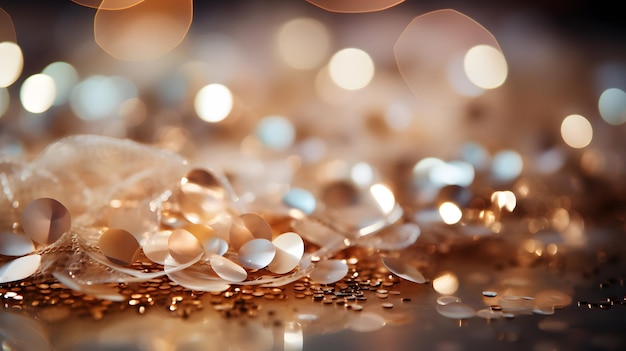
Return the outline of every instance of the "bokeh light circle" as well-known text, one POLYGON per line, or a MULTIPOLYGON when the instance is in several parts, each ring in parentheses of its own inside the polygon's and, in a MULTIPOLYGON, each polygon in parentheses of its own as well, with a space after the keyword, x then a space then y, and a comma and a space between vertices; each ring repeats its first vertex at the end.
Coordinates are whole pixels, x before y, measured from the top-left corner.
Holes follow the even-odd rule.
POLYGON ((610 88, 605 90, 604 90, 599 99, 598 104, 599 112, 604 121, 612 125, 620 125, 626 122, 626 92, 617 88, 610 88))
POLYGON ((209 84, 200 89, 196 95, 194 103, 195 111, 201 119, 207 122, 214 123, 222 121, 231 113, 233 105, 233 97, 231 91, 225 86, 221 84, 209 84))
POLYGON ((373 78, 375 70, 374 63, 369 54, 360 49, 354 48, 345 48, 335 53, 331 58, 329 65, 329 71, 332 81, 338 86, 347 90, 358 90, 367 86, 373 78))
POLYGON ((6 41, 4 42, 0 42, 0 87, 7 87, 13 84, 18 78, 22 72, 23 66, 23 55, 20 46, 13 42, 6 41))
POLYGON ((295 128, 290 120, 281 116, 269 116, 262 119, 257 125, 256 132, 257 137, 262 144, 267 147, 276 150, 283 150, 289 148, 293 143, 295 139, 295 128))
POLYGON ((465 73, 471 82, 477 86, 484 89, 493 89, 502 85, 505 81, 508 74, 508 69, 505 57, 502 52, 492 46, 483 44, 475 46, 468 50, 464 58, 463 64, 465 73))
POLYGON ((41 72, 51 77, 55 83, 56 93, 56 97, 54 103, 55 106, 65 104, 68 100, 72 90, 79 81, 79 76, 77 70, 70 64, 66 62, 58 61, 46 66, 41 72))
POLYGON ((584 117, 580 115, 574 114, 566 117, 561 124, 561 135, 565 143, 572 148, 583 148, 587 146, 591 143, 593 136, 593 129, 591 123, 584 117))
POLYGON ((49 76, 45 74, 35 74, 26 79, 21 86, 20 91, 20 100, 25 110, 32 113, 42 113, 48 110, 53 105, 56 95, 56 90, 54 80, 49 76))
POLYGON ((325 59, 330 47, 330 33, 323 23, 315 19, 302 17, 291 20, 284 24, 279 31, 278 36, 278 48, 281 58, 290 66, 297 69, 310 69, 316 67, 325 59))

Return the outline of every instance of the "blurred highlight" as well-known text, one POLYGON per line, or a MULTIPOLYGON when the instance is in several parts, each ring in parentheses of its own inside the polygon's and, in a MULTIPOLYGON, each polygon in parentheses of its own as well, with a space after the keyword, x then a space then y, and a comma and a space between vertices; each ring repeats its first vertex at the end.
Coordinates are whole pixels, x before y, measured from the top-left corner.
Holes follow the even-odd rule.
POLYGON ((608 88, 600 96, 598 103, 599 112, 604 121, 609 124, 617 126, 626 122, 626 92, 617 88, 608 88))
POLYGON ((286 23, 281 27, 277 37, 278 43, 278 50, 283 60, 290 66, 297 69, 309 69, 317 67, 326 57, 329 51, 331 38, 328 30, 323 23, 315 19, 302 17, 291 20, 286 23))
POLYGON ((486 86, 489 90, 500 85, 506 77, 506 64, 498 43, 492 34, 471 18, 454 10, 447 9, 430 12, 414 18, 399 37, 394 46, 394 54, 400 72, 403 78, 417 97, 431 103, 443 104, 462 103, 469 97, 480 95, 480 90, 468 88, 468 84, 480 87, 486 86))
POLYGON ((310 3, 323 9, 331 12, 350 13, 355 13, 374 12, 384 10, 404 2, 404 0, 306 0, 310 3))
POLYGON ((561 128, 561 135, 565 143, 572 148, 583 148, 587 146, 591 143, 593 136, 593 129, 591 123, 583 116, 574 114, 568 116, 562 121, 561 128))
POLYGON ((332 81, 338 86, 347 90, 358 90, 367 86, 373 78, 375 70, 374 63, 369 54, 362 50, 355 48, 346 48, 335 53, 332 57, 329 63, 329 71, 332 81))
POLYGON ((121 10, 126 9, 143 2, 145 0, 72 0, 73 2, 83 6, 92 8, 96 9, 111 10, 121 10))
POLYGON ((21 48, 15 43, 6 41, 4 42, 0 42, 0 87, 7 87, 13 84, 18 79, 22 72, 23 68, 24 60, 21 48))
POLYGON ((196 112, 201 119, 207 122, 215 123, 223 120, 231 113, 233 105, 233 98, 231 92, 226 86, 219 84, 209 84, 200 89, 196 95, 194 104, 196 112))
POLYGON ((27 78, 22 84, 20 92, 20 99, 25 110, 32 113, 42 113, 48 110, 54 103, 56 96, 56 92, 54 80, 50 76, 43 74, 36 74, 27 78))
POLYGON ((192 0, 169 1, 165 0, 149 0, 123 10, 109 10, 105 8, 99 8, 94 18, 94 31, 95 39, 99 46, 109 54, 117 59, 131 61, 139 61, 155 59, 164 55, 179 45, 186 36, 192 22, 193 12, 192 0))

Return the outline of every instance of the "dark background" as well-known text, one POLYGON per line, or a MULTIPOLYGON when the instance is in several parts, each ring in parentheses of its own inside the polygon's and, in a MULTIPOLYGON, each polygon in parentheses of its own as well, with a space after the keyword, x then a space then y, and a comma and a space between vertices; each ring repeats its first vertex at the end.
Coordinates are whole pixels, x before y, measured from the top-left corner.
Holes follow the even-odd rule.
MULTIPOLYGON (((624 38, 626 38, 626 23, 618 1, 573 1, 559 0, 537 1, 489 1, 485 0, 463 1, 450 0, 442 1, 407 0, 393 8, 394 11, 414 12, 416 16, 434 10, 451 8, 468 15, 487 27, 490 24, 499 25, 519 15, 530 16, 543 25, 550 25, 552 32, 571 40, 578 40, 582 43, 600 41, 613 41, 620 50, 624 48, 624 38)), ((52 0, 44 1, 22 0, 0 0, 0 8, 4 9, 12 18, 17 33, 18 41, 25 54, 25 73, 40 69, 39 65, 52 59, 63 59, 63 45, 55 45, 55 37, 60 29, 66 34, 93 36, 92 27, 95 9, 82 6, 69 0, 52 0)), ((304 0, 273 0, 268 2, 243 0, 229 1, 205 1, 194 1, 194 20, 191 31, 197 28, 197 24, 218 21, 226 17, 236 18, 237 12, 244 8, 254 8, 260 17, 267 11, 273 11, 283 5, 297 5, 299 1, 303 9, 319 14, 322 10, 304 0)), ((370 16, 373 14, 344 14, 344 16, 370 16)))

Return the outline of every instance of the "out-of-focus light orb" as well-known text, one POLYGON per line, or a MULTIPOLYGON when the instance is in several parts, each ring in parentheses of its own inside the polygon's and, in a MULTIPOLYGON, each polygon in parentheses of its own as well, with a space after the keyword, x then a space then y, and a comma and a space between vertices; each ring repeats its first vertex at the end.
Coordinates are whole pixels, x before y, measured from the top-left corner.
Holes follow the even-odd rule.
POLYGON ((196 95, 194 103, 195 110, 199 117, 206 122, 215 123, 222 121, 231 113, 233 106, 233 97, 231 91, 225 86, 221 84, 209 84, 200 89, 196 95))
POLYGON ((511 212, 515 209, 517 202, 515 194, 508 190, 503 191, 496 191, 492 193, 491 197, 491 201, 496 204, 499 209, 505 209, 510 212, 511 212))
POLYGON ((574 114, 566 117, 561 124, 561 135, 565 143, 572 148, 583 148, 587 146, 591 143, 593 136, 593 129, 591 123, 584 117, 580 115, 574 114))
POLYGON ((22 72, 23 66, 23 56, 21 48, 16 43, 7 41, 3 42, 0 42, 0 87, 8 87, 16 81, 22 72))
POLYGON ((79 76, 77 70, 70 64, 66 62, 58 61, 50 64, 43 69, 41 73, 48 75, 54 80, 56 91, 56 97, 53 105, 58 106, 67 103, 72 90, 79 81, 79 76))
POLYGON ((347 90, 358 90, 367 86, 371 81, 374 75, 375 71, 374 63, 369 54, 361 49, 353 48, 345 48, 335 53, 331 58, 328 66, 331 79, 338 86, 347 90))
POLYGON ((56 95, 56 90, 54 80, 49 76, 45 74, 36 74, 27 78, 23 83, 20 89, 20 100, 25 110, 32 113, 42 113, 48 110, 54 102, 56 95))
POLYGON ((439 167, 445 164, 445 161, 435 157, 426 157, 417 162, 414 166, 412 170, 413 175, 417 180, 422 181, 428 181, 430 177, 430 173, 433 168, 439 167))
MULTIPOLYGON (((180 44, 186 36, 191 24, 193 16, 193 0, 151 0, 137 3, 133 6, 118 10, 108 10, 114 6, 102 6, 98 8, 94 20, 94 37, 97 44, 107 53, 117 59, 132 61, 151 60, 162 56, 170 51, 180 44)), ((104 0, 107 3, 113 2, 104 0)))
POLYGON ((330 12, 347 13, 357 13, 374 12, 384 10, 403 2, 405 0, 369 0, 365 1, 361 0, 343 0, 339 1, 335 0, 308 0, 306 1, 330 12))
POLYGON ((626 122, 626 92, 617 88, 608 88, 600 96, 598 103, 599 112, 602 118, 608 123, 612 125, 619 125, 626 122))
POLYGON ((3 87, 0 87, 0 117, 1 117, 5 114, 8 109, 10 102, 10 97, 9 93, 7 89, 3 87))
POLYGON ((474 167, 469 163, 464 161, 455 161, 438 163, 429 169, 429 178, 432 184, 439 186, 452 185, 456 185, 464 187, 471 185, 474 180, 475 174, 474 167))
POLYGON ((386 215, 392 212, 395 207, 396 203, 395 197, 393 193, 390 188, 382 184, 378 183, 374 184, 370 187, 370 192, 378 205, 382 212, 386 215))
POLYGON ((137 97, 137 88, 129 79, 121 77, 110 77, 99 75, 95 75, 89 77, 75 86, 70 96, 70 105, 75 114, 80 118, 87 121, 101 120, 105 118, 117 116, 121 106, 126 100, 137 97))
POLYGON ((298 69, 309 69, 319 66, 328 54, 330 46, 330 35, 328 30, 324 24, 317 20, 310 18, 296 18, 284 24, 278 32, 278 45, 279 53, 283 60, 291 67, 298 69))
POLYGON ((481 145, 477 143, 473 142, 467 142, 462 146, 461 151, 461 158, 466 161, 473 165, 474 168, 478 170, 484 170, 489 166, 490 156, 487 150, 481 145))
POLYGON ((471 82, 464 67, 465 54, 472 48, 481 45, 488 45, 495 48, 500 48, 493 35, 477 22, 466 15, 450 9, 443 9, 426 13, 415 18, 409 23, 399 37, 393 48, 395 58, 401 75, 416 96, 429 104, 442 104, 446 106, 465 103, 481 93, 481 89, 471 82))
POLYGON ((450 272, 445 272, 436 277, 433 281, 433 286, 434 290, 443 295, 451 295, 455 293, 458 289, 459 283, 458 279, 456 275, 450 272))
POLYGON ((406 130, 410 125, 413 119, 413 115, 411 110, 407 104, 402 102, 393 102, 386 107, 385 114, 385 120, 389 128, 397 132, 402 132, 406 130))
POLYGON ((521 155, 517 152, 513 150, 503 150, 496 153, 493 158, 491 167, 491 171, 494 178, 501 181, 510 181, 518 177, 521 173, 523 169, 523 161, 521 155))
POLYGON ((468 50, 464 58, 464 68, 467 75, 471 82, 477 86, 484 89, 493 89, 502 85, 505 81, 508 74, 508 69, 506 60, 502 52, 490 45, 477 45, 468 50))
POLYGON ((92 8, 96 9, 109 10, 122 10, 133 6, 146 0, 72 0, 73 2, 83 6, 92 8))
POLYGON ((282 200, 284 204, 292 208, 294 208, 302 212, 307 215, 309 215, 315 211, 316 207, 316 200, 313 194, 306 190, 301 188, 292 188, 283 196, 282 200))
POLYGON ((350 178, 357 184, 361 186, 366 186, 372 183, 374 179, 374 171, 371 166, 367 163, 363 162, 359 162, 352 166, 350 173, 350 178))
POLYGON ((451 202, 444 202, 439 206, 438 211, 440 216, 444 222, 449 225, 456 224, 461 220, 462 216, 462 212, 460 208, 455 204, 451 202))
POLYGON ((283 341, 284 341, 284 351, 302 351, 303 349, 304 339, 302 327, 299 323, 294 322, 290 322, 285 325, 283 341))
POLYGON ((294 142, 296 134, 295 127, 289 119, 281 116, 269 116, 262 119, 258 124, 256 130, 256 135, 260 142, 266 147, 276 150, 284 150, 290 147, 294 142))

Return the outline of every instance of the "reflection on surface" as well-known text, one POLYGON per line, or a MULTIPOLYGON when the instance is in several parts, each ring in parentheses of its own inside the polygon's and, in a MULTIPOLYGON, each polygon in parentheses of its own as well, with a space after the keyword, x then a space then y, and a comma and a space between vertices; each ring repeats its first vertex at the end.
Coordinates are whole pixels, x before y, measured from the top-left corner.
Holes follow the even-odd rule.
MULTIPOLYGON (((102 349, 111 350, 200 350, 210 346, 217 349, 268 350, 307 350, 322 345, 329 350, 339 350, 351 347, 370 349, 382 339, 388 340, 396 350, 430 350, 465 343, 518 348, 542 349, 547 345, 579 345, 581 350, 601 344, 610 346, 602 349, 617 349, 626 345, 610 332, 618 327, 615 319, 623 307, 626 288, 616 259, 623 248, 604 248, 602 243, 594 249, 580 251, 563 248, 568 253, 554 252, 541 255, 517 247, 505 239, 488 239, 453 246, 448 253, 425 253, 430 247, 427 236, 422 243, 402 251, 408 261, 423 260, 425 274, 431 283, 417 284, 391 275, 377 258, 362 256, 366 253, 355 247, 345 254, 351 264, 346 278, 334 284, 322 285, 303 279, 282 288, 247 289, 235 288, 223 293, 206 293, 176 290, 176 284, 157 283, 155 292, 132 295, 133 299, 121 302, 95 302, 87 296, 64 289, 57 284, 17 285, 1 289, 5 308, 0 317, 0 335, 11 350, 43 349, 66 350, 102 349), (606 332, 579 341, 581 328, 606 328, 606 332)), ((595 239, 601 242, 609 237, 597 232, 595 239)))
POLYGON ((9 1, 0 12, 0 208, 0 348, 10 350, 289 350, 469 350, 480 349, 559 350, 626 349, 620 318, 625 300, 623 263, 625 210, 623 137, 625 70, 614 48, 555 40, 533 15, 444 9, 426 12, 427 4, 398 1, 330 1, 284 2, 279 6, 206 2, 192 1, 79 0, 61 9, 97 10, 57 16, 9 1), (63 202, 72 216, 72 227, 60 238, 44 226, 41 240, 31 240, 29 221, 19 216, 27 204, 43 195, 63 202), (48 144, 67 134, 76 137, 73 143, 48 144), (47 145, 51 147, 32 163, 30 157, 47 145))

